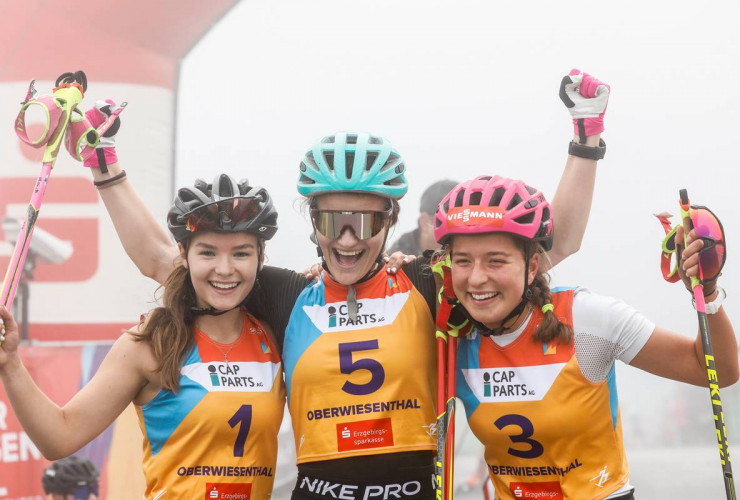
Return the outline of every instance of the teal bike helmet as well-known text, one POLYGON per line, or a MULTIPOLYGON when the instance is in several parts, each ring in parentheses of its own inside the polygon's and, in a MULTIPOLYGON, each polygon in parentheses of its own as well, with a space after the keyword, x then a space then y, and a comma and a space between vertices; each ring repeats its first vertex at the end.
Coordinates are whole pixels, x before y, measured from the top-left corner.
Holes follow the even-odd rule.
POLYGON ((351 192, 373 194, 397 200, 403 197, 409 188, 404 175, 405 167, 403 159, 386 139, 366 133, 353 133, 341 132, 321 138, 305 155, 300 165, 300 173, 297 185, 299 193, 305 197, 334 192, 351 192))

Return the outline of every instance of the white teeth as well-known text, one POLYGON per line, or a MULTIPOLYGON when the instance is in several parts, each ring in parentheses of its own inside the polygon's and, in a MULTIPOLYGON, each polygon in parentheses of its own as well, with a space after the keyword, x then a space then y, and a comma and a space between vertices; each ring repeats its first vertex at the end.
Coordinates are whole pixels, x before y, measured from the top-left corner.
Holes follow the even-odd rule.
POLYGON ((494 297, 495 296, 499 294, 497 293, 492 292, 490 293, 475 293, 471 292, 471 296, 476 300, 483 300, 494 297))
POLYGON ((363 251, 359 250, 349 252, 340 250, 338 250, 337 248, 336 252, 341 256, 356 256, 358 255, 363 251))
POLYGON ((216 288, 224 290, 232 289, 237 287, 239 283, 227 283, 215 282, 211 281, 210 284, 216 288))

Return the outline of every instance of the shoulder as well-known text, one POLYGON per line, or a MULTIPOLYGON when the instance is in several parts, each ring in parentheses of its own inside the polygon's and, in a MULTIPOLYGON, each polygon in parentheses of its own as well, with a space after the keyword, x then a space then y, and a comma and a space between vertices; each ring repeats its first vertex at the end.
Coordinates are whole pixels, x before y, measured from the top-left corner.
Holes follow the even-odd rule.
POLYGON ((620 299, 595 293, 585 288, 578 288, 575 292, 573 303, 573 327, 577 342, 595 349, 611 346, 614 357, 628 363, 645 343, 656 326, 636 309, 620 299))
POLYGON ((114 343, 109 352, 107 357, 114 363, 122 365, 134 370, 148 381, 150 381, 157 369, 158 365, 150 342, 145 340, 139 340, 137 337, 143 325, 139 324, 132 327, 124 332, 114 343))

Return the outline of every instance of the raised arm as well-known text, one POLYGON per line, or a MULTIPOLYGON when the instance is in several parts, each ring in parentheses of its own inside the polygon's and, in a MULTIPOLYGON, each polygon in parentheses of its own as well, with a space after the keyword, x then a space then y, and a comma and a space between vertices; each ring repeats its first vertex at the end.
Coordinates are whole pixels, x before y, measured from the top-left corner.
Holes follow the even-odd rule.
POLYGON ((5 340, 0 343, 0 377, 15 415, 30 438, 47 459, 54 460, 65 457, 75 452, 100 434, 120 415, 147 383, 142 367, 145 357, 141 351, 149 347, 142 343, 135 343, 129 334, 125 334, 115 343, 91 381, 63 407, 56 406, 36 385, 23 365, 17 350, 18 344, 18 329, 13 317, 4 307, 0 305, 0 317, 4 321, 5 340))
MULTIPOLYGON (((142 274, 155 280, 161 284, 166 280, 179 258, 179 253, 166 230, 158 223, 149 209, 144 203, 128 180, 118 161, 115 150, 115 137, 118 127, 114 126, 102 137, 96 154, 85 160, 84 165, 90 168, 97 188, 127 254, 139 269, 142 274)), ((86 114, 93 126, 105 119, 106 106, 115 105, 110 101, 99 101, 86 114)))
POLYGON ((610 90, 608 85, 585 73, 573 69, 561 82, 560 96, 573 118, 575 133, 572 141, 569 146, 569 155, 559 184, 552 201, 554 225, 554 234, 553 247, 548 255, 553 266, 579 250, 585 231, 591 207, 595 182, 597 160, 604 156, 605 146, 601 139, 601 134, 604 130, 603 121, 610 90))

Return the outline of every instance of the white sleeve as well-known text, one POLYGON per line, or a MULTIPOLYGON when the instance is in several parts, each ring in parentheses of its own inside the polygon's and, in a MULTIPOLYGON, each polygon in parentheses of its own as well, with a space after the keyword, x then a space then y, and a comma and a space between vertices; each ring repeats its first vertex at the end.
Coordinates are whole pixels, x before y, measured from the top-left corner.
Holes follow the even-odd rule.
POLYGON ((615 360, 619 359, 628 365, 646 343, 655 328, 655 324, 623 301, 610 297, 595 294, 584 288, 577 288, 573 299, 573 327, 575 338, 576 354, 583 373, 591 382, 598 382, 605 379, 615 360))

